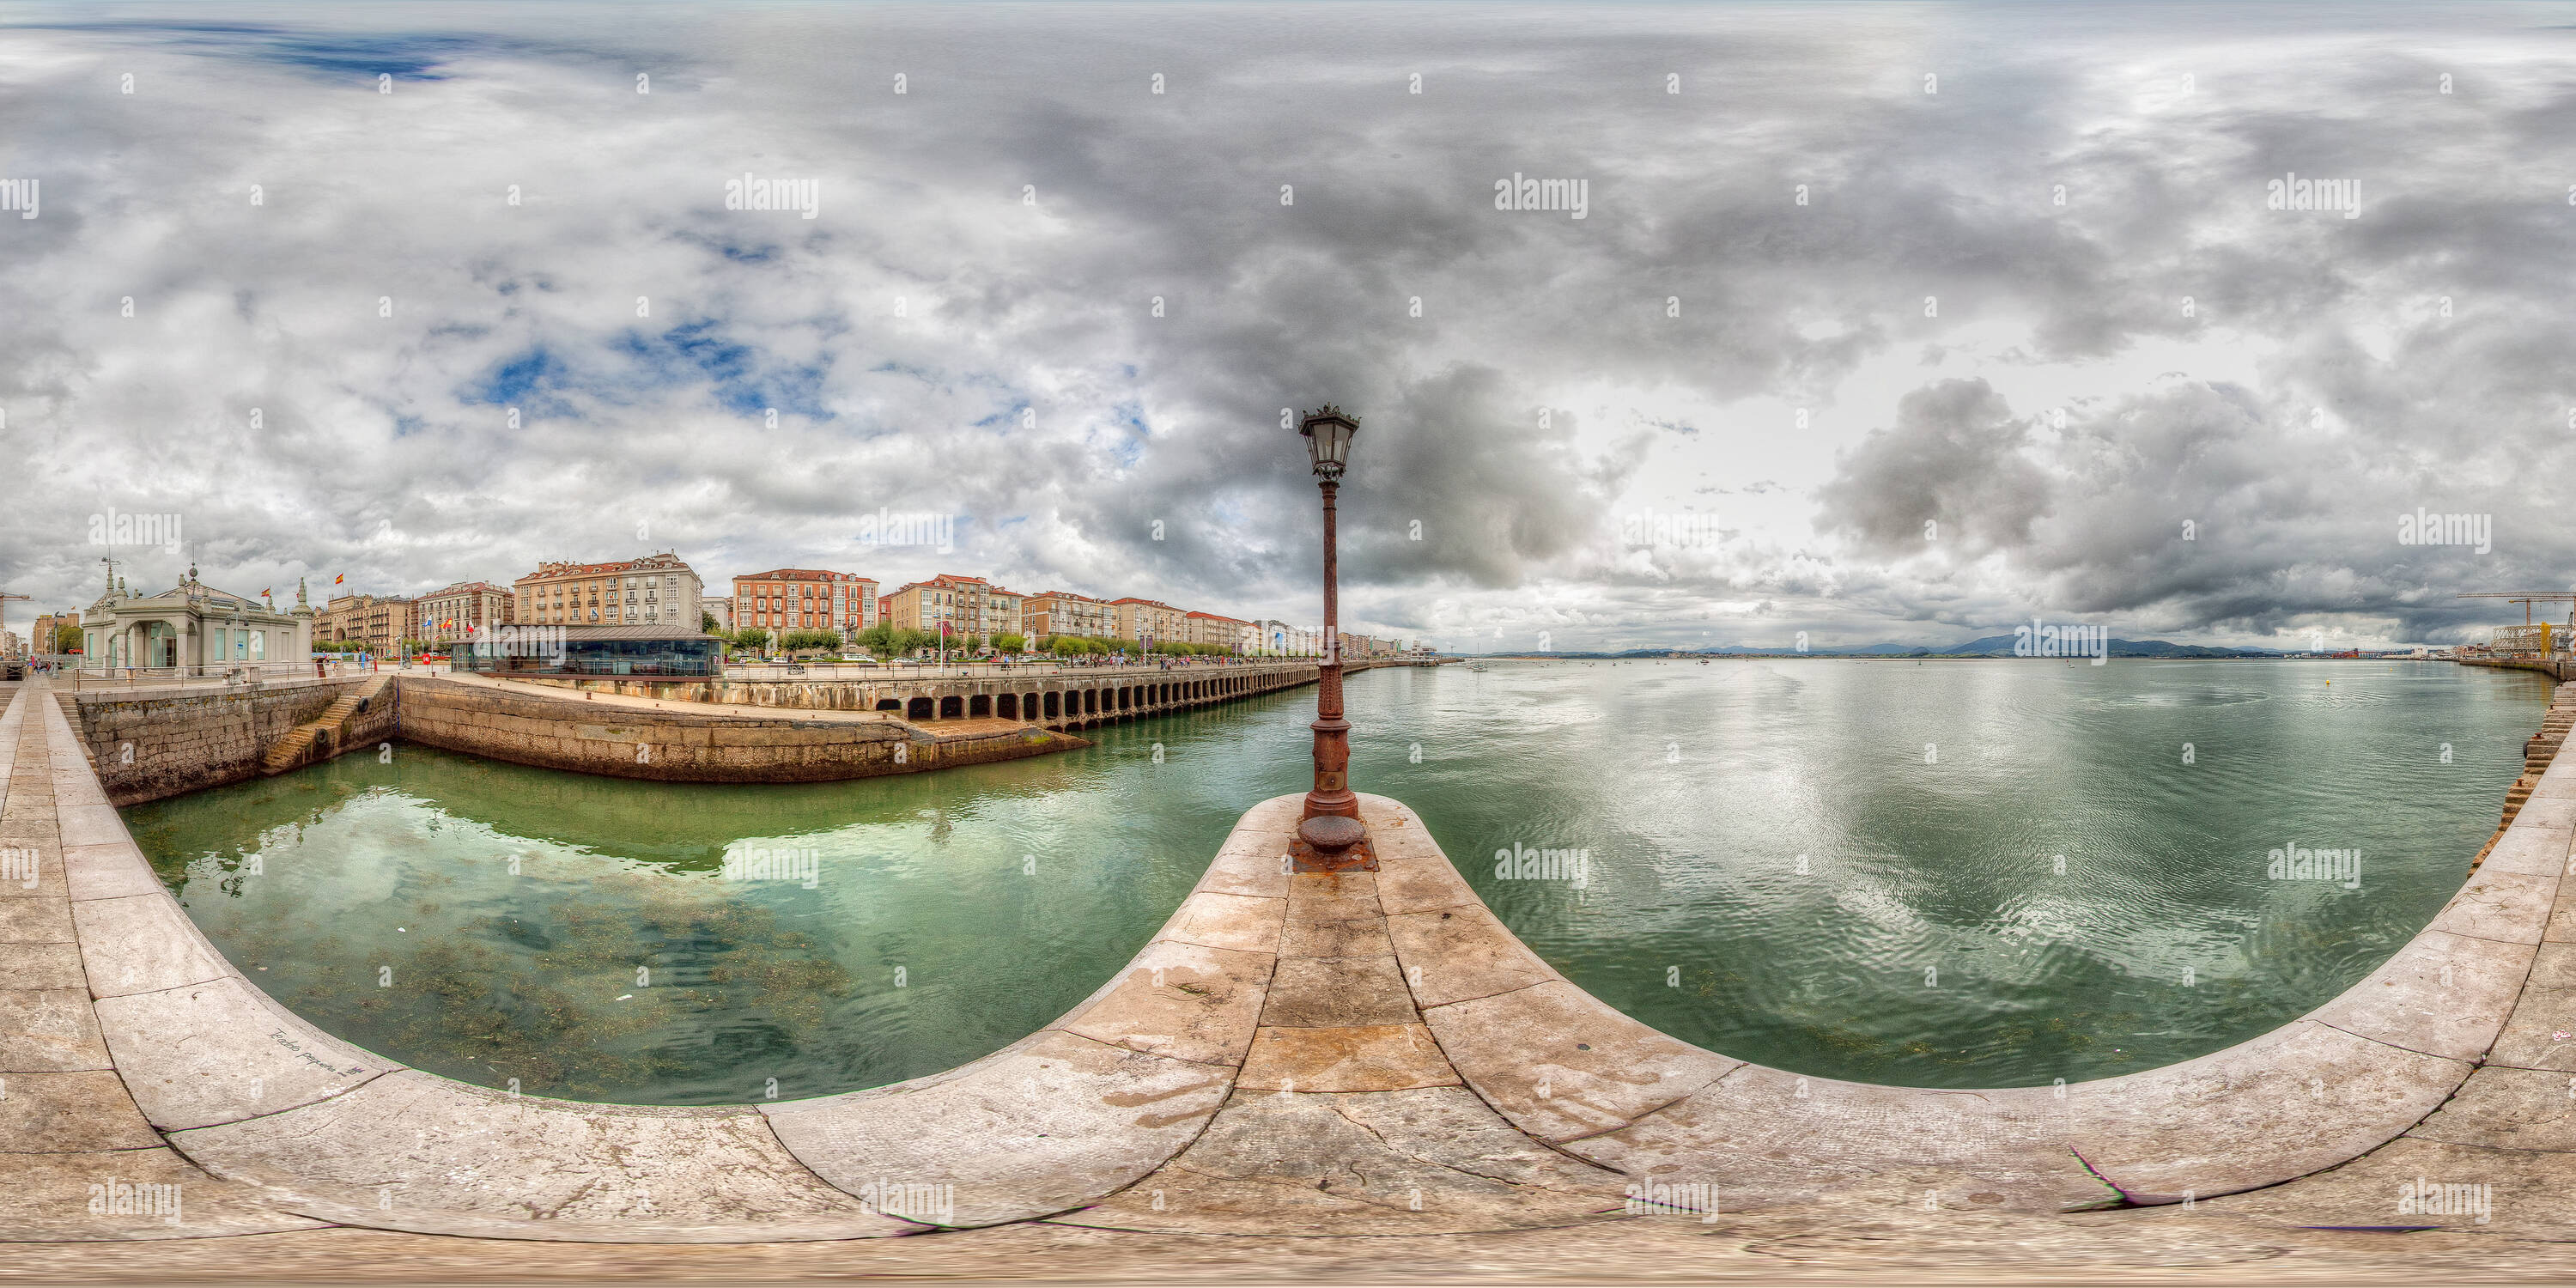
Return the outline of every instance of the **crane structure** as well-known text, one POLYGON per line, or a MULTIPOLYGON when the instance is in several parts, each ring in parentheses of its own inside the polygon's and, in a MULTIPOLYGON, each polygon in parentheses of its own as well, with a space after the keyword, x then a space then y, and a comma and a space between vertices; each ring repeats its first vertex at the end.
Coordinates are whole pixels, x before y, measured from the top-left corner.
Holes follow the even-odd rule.
MULTIPOLYGON (((2576 641, 2576 591, 2557 591, 2529 592, 2514 591, 2510 592, 2476 592, 2461 594, 2456 598, 2494 598, 2523 604, 2526 612, 2524 627, 2514 633, 2527 642, 2534 624, 2532 620, 2532 604, 2567 602, 2571 605, 2569 623, 2563 628, 2565 640, 2576 641)), ((2539 643, 2537 651, 2545 655, 2553 650, 2553 623, 2545 621, 2537 623, 2539 643)), ((2506 632, 2515 628, 2499 628, 2499 639, 2506 632)))

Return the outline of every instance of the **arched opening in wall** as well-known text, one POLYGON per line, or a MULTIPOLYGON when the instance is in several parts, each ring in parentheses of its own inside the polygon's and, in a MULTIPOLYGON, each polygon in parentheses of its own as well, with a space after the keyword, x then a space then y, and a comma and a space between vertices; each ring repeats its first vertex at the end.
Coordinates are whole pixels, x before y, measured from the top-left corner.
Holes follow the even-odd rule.
POLYGON ((1043 697, 1043 709, 1044 717, 1049 720, 1059 719, 1060 714, 1059 693, 1054 691, 1049 691, 1043 697))
POLYGON ((941 719, 951 719, 962 718, 964 711, 964 704, 961 697, 954 695, 942 696, 939 702, 939 713, 941 719))
POLYGON ((932 699, 925 697, 916 697, 909 700, 906 710, 908 719, 915 721, 930 720, 934 714, 934 705, 932 699))
POLYGON ((1125 686, 1117 689, 1117 709, 1126 710, 1132 709, 1135 690, 1133 686, 1125 686))
POLYGON ((1086 714, 1097 712, 1097 689, 1079 691, 1079 701, 1074 703, 1074 709, 1086 714))
POLYGON ((903 703, 898 699, 886 698, 876 702, 875 709, 879 711, 902 711, 903 703))
POLYGON ((1019 702, 1017 694, 1005 693, 998 696, 995 714, 1000 718, 1010 720, 1019 720, 1019 702))
POLYGON ((967 715, 977 718, 990 718, 994 713, 992 696, 979 694, 969 698, 967 715))
POLYGON ((1038 719, 1039 697, 1037 693, 1032 692, 1022 695, 1020 707, 1021 713, 1020 719, 1031 721, 1038 719))

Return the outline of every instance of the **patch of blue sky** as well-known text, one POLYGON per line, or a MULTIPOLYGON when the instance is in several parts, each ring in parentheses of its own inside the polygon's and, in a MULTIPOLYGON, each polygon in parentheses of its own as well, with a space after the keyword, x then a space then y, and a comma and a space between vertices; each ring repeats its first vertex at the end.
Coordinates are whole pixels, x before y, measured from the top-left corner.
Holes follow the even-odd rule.
POLYGON ((440 33, 341 31, 277 24, 159 19, 0 23, 0 29, 53 30, 127 35, 191 55, 264 61, 333 80, 374 81, 385 74, 400 82, 435 82, 451 78, 442 68, 475 55, 518 56, 556 62, 592 62, 620 68, 633 60, 605 49, 521 41, 492 35, 440 33))

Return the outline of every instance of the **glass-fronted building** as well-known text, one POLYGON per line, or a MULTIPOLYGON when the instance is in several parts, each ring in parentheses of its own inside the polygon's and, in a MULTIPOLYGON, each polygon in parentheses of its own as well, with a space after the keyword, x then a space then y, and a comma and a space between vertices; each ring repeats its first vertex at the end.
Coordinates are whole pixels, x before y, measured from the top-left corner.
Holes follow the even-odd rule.
POLYGON ((500 676, 613 676, 711 678, 722 675, 724 640, 699 631, 665 626, 571 626, 509 625, 488 629, 450 650, 453 670, 500 676))

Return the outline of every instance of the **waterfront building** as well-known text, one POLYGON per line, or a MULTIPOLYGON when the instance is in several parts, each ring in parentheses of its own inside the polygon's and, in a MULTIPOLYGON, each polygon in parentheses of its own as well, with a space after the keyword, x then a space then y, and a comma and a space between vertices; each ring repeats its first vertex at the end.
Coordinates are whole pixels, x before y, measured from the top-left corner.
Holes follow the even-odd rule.
POLYGON ((233 662, 302 661, 310 650, 315 615, 299 582, 296 608, 281 612, 267 595, 257 599, 203 585, 192 564, 184 581, 158 595, 134 596, 120 579, 110 578, 101 596, 80 614, 86 666, 218 666, 233 662))
POLYGON ((1145 645, 1164 642, 1184 642, 1189 638, 1185 612, 1163 602, 1135 597, 1123 597, 1110 602, 1112 634, 1117 638, 1136 641, 1145 645))
POLYGON ((515 623, 515 598, 510 590, 479 580, 458 582, 418 598, 414 617, 418 625, 416 636, 438 645, 471 637, 496 626, 515 623))
POLYGON ((1067 591, 1043 591, 1025 598, 1022 610, 1025 632, 1032 640, 1057 636, 1105 638, 1112 634, 1112 618, 1107 604, 1101 600, 1067 591))
POLYGON ((1252 623, 1208 612, 1192 611, 1183 614, 1187 632, 1186 643, 1220 647, 1239 653, 1247 652, 1247 642, 1256 632, 1252 623))
POLYGON ((630 561, 585 564, 542 562, 537 572, 514 581, 515 621, 521 624, 574 625, 636 625, 698 629, 703 587, 699 576, 673 552, 660 552, 630 561))
MULTIPOLYGON (((712 617, 715 621, 717 630, 728 631, 733 629, 734 596, 720 597, 705 597, 701 599, 702 626, 704 617, 712 617)), ((872 597, 866 614, 873 620, 874 605, 872 597)))
POLYGON ((944 626, 949 648, 989 647, 996 636, 1023 633, 1022 595, 991 584, 980 578, 943 573, 927 581, 908 584, 884 597, 881 619, 897 629, 918 631, 940 638, 944 626))
POLYGON ((315 638, 329 646, 330 651, 390 654, 397 652, 404 639, 420 638, 420 618, 417 602, 406 597, 363 594, 332 597, 319 615, 315 638))
POLYGON ((42 614, 36 618, 29 640, 30 649, 35 653, 48 654, 55 652, 54 640, 60 626, 76 623, 76 614, 42 614))
POLYGON ((855 574, 812 569, 784 568, 733 577, 732 618, 745 628, 768 629, 774 636, 789 630, 835 630, 845 638, 878 624, 878 582, 855 574))
POLYGON ((725 641, 691 627, 622 624, 535 629, 522 633, 515 628, 494 633, 457 649, 452 659, 456 669, 479 673, 521 676, 626 676, 672 678, 700 678, 721 676, 725 641))
POLYGON ((1299 627, 1276 619, 1266 619, 1255 624, 1262 639, 1260 647, 1266 656, 1308 657, 1321 655, 1318 645, 1319 629, 1299 627))

